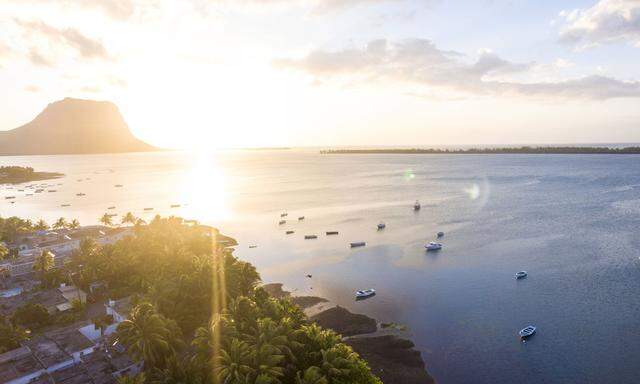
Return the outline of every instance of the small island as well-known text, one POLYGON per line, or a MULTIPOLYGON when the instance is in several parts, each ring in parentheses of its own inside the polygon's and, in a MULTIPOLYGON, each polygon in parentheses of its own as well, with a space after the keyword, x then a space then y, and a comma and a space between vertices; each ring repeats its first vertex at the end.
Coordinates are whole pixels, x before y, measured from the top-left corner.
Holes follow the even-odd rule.
POLYGON ((343 149, 321 150, 320 154, 640 154, 640 147, 636 146, 624 147, 617 148, 602 146, 604 147, 553 146, 543 146, 539 147, 525 146, 519 147, 472 148, 464 149, 419 148, 380 148, 358 149, 343 149))
POLYGON ((0 184, 17 184, 27 182, 59 178, 65 175, 61 173, 51 172, 37 172, 31 167, 9 166, 0 166, 0 184))

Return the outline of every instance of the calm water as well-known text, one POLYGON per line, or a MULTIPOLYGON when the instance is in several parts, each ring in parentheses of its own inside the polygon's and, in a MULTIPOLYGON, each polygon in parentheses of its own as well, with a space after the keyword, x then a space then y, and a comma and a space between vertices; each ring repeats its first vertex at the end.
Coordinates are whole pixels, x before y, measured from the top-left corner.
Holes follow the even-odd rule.
POLYGON ((93 223, 113 205, 117 214, 130 211, 147 219, 158 213, 182 215, 216 225, 240 241, 237 255, 257 265, 265 281, 279 281, 295 292, 324 296, 348 308, 383 320, 405 324, 427 362, 429 371, 442 383, 514 383, 638 382, 640 321, 640 156, 595 155, 462 155, 344 155, 322 156, 313 151, 251 151, 202 156, 179 153, 38 157, 0 157, 0 164, 30 165, 37 169, 65 172, 66 178, 50 182, 58 192, 30 195, 3 187, 0 195, 17 195, 15 205, 1 198, 0 216, 16 215, 51 221, 58 217, 79 218, 83 224, 93 223), (442 252, 425 254, 423 244, 441 230, 446 233, 442 252), (380 293, 372 299, 356 303, 351 299, 354 289, 374 287, 380 293), (516 336, 517 331, 530 323, 538 326, 539 333, 523 345, 516 336), (529 278, 515 282, 512 274, 522 269, 529 271, 529 278), (348 242, 367 241, 367 247, 351 251, 348 242), (279 213, 288 210, 288 224, 278 227, 279 213), (411 207, 414 200, 419 198, 424 208, 415 214, 411 207), (340 236, 324 237, 326 230, 340 230, 340 236), (318 240, 303 240, 304 234, 319 234, 318 240), (383 219, 388 227, 376 232, 376 224, 383 219), (292 236, 283 234, 288 229, 297 231, 292 236), (299 214, 307 219, 298 223, 299 214))

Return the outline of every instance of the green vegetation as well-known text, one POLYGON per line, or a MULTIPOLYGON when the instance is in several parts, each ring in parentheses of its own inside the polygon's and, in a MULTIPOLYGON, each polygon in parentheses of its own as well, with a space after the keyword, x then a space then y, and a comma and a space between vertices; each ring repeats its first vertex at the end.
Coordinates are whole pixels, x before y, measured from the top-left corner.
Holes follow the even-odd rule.
POLYGON ((84 240, 68 266, 81 286, 86 288, 93 281, 104 282, 112 298, 134 295, 132 302, 134 306, 127 320, 121 323, 116 334, 118 341, 125 346, 133 359, 144 362, 144 376, 122 379, 121 383, 280 383, 284 384, 323 383, 380 383, 363 360, 333 332, 310 323, 301 310, 287 299, 275 299, 258 286, 261 278, 253 266, 234 257, 231 250, 216 243, 217 232, 210 227, 185 225, 180 218, 161 218, 157 216, 148 226, 134 226, 136 236, 126 238, 113 245, 99 246, 92 240, 84 240))
POLYGON ((360 149, 347 149, 325 150, 320 151, 321 154, 640 154, 640 147, 626 147, 622 148, 596 147, 549 146, 539 147, 521 146, 523 147, 478 148, 460 149, 417 148, 382 148, 360 149))
MULTIPOLYGON (((50 227, 44 220, 40 219, 35 224, 30 220, 21 219, 21 218, 13 216, 13 217, 4 218, 0 217, 0 241, 10 242, 8 243, 14 242, 17 236, 41 230, 48 230, 50 227)), ((60 217, 52 227, 56 229, 76 229, 80 227, 79 221, 75 219, 69 222, 64 218, 60 217)))
POLYGON ((0 166, 0 184, 8 183, 12 184, 23 183, 25 182, 41 180, 57 178, 62 176, 64 174, 48 172, 35 172, 33 168, 29 167, 9 166, 0 166))
POLYGON ((15 325, 7 321, 4 318, 0 317, 0 354, 20 347, 20 342, 28 338, 28 332, 23 328, 17 325, 15 325))
POLYGON ((50 322, 49 314, 45 307, 40 304, 31 303, 27 303, 16 310, 12 316, 11 321, 14 325, 19 325, 31 329, 37 329, 49 324, 50 322))

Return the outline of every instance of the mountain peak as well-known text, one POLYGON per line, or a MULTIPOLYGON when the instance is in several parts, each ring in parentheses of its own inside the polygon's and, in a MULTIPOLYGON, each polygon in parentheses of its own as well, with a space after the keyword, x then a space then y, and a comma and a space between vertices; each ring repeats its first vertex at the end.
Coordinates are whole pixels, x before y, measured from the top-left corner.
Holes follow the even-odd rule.
POLYGON ((0 132, 0 155, 31 155, 108 153, 150 151, 157 149, 133 137, 116 104, 109 101, 100 101, 71 98, 67 97, 61 100, 50 103, 34 120, 22 126, 6 132, 0 132))

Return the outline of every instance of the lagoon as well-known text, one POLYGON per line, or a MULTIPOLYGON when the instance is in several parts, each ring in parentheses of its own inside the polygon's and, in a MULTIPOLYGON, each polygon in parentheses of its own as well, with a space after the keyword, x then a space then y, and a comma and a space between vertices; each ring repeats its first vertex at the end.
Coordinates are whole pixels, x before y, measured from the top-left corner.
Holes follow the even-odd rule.
POLYGON ((37 182, 55 184, 56 193, 32 194, 22 185, 0 187, 0 216, 15 215, 52 222, 59 217, 78 218, 82 224, 94 224, 112 205, 119 216, 129 211, 144 218, 173 214, 214 225, 240 242, 235 254, 257 266, 265 282, 281 282, 294 293, 317 295, 384 322, 403 323, 426 361, 428 371, 441 383, 637 382, 640 348, 635 341, 640 330, 640 238, 640 155, 418 155, 384 154, 322 156, 317 150, 292 150, 226 151, 209 154, 171 152, 101 155, 0 157, 0 165, 32 166, 35 170, 65 173, 64 178, 37 182), (525 343, 520 343, 516 332, 528 324, 536 324, 538 333, 525 343), (438 231, 444 231, 442 251, 425 253, 424 243, 434 240, 438 231), (354 302, 353 291, 373 287, 378 294, 370 300, 354 302), (286 210, 291 218, 306 216, 304 221, 292 219, 279 226, 280 213, 286 210), (516 271, 527 270, 530 276, 518 281, 512 277, 516 271), (365 241, 367 247, 350 249, 349 243, 365 241), (423 204, 419 212, 412 211, 416 198, 423 204), (387 223, 384 231, 376 231, 380 221, 387 223), (314 234, 319 238, 305 241, 303 236, 314 234), (12 205, 4 196, 17 196, 12 205), (339 235, 325 236, 326 231, 338 231, 339 235))

